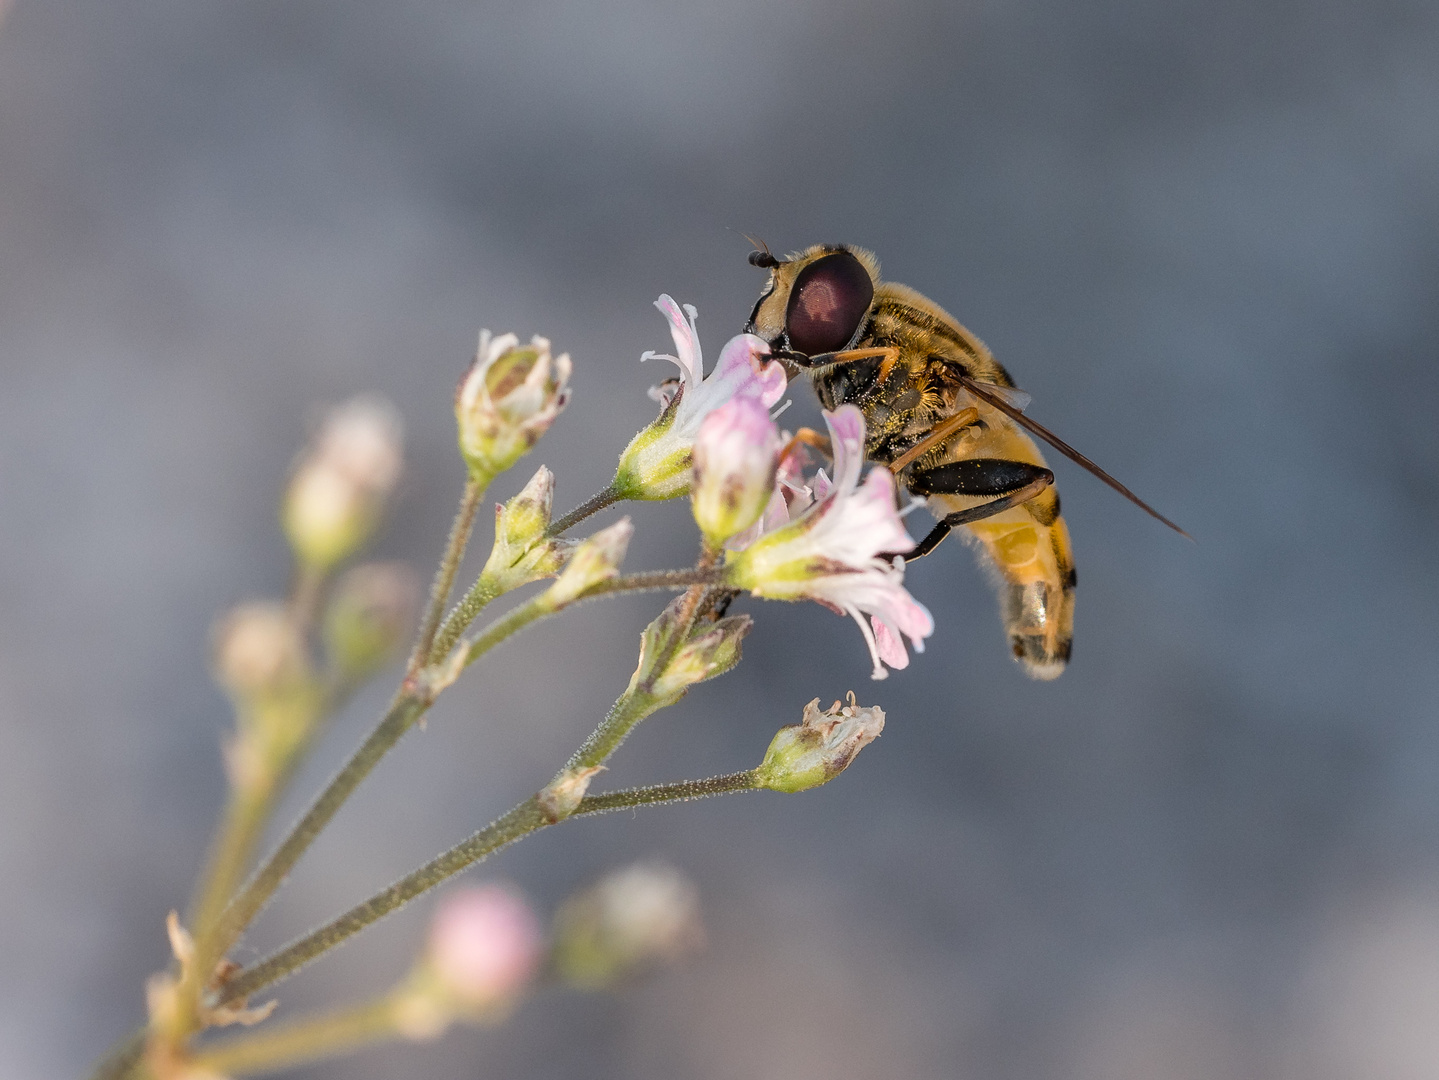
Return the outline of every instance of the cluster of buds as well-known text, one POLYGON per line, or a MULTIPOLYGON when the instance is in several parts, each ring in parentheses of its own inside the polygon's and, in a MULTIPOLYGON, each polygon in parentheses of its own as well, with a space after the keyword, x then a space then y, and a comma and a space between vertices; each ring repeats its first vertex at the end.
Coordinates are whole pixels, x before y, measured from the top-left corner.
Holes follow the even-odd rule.
POLYGON ((882 732, 885 720, 883 711, 877 707, 858 707, 851 692, 847 706, 836 701, 829 710, 820 711, 817 698, 806 705, 800 724, 782 728, 773 739, 760 766, 755 772, 756 786, 787 793, 803 791, 825 783, 846 769, 860 751, 882 732))
POLYGON ((477 356, 456 389, 455 405, 460 451, 474 479, 485 484, 514 464, 547 430, 568 402, 571 362, 567 353, 552 358, 549 340, 536 335, 523 347, 514 333, 493 337, 487 329, 480 334, 477 356))
POLYGON ((286 534, 301 564, 325 572, 355 552, 372 535, 401 471, 402 427, 397 413, 386 401, 372 397, 359 397, 331 411, 295 469, 283 504, 282 517, 286 534))
POLYGON ((701 949, 705 941, 697 888, 684 875, 664 864, 640 863, 611 874, 565 902, 556 915, 552 963, 557 974, 570 985, 586 990, 610 987, 658 965, 675 962, 701 949))
POLYGON ((521 492, 503 505, 497 505, 494 545, 482 573, 482 579, 487 582, 489 592, 499 595, 533 581, 557 575, 579 542, 549 535, 554 487, 554 476, 548 468, 542 466, 521 492))

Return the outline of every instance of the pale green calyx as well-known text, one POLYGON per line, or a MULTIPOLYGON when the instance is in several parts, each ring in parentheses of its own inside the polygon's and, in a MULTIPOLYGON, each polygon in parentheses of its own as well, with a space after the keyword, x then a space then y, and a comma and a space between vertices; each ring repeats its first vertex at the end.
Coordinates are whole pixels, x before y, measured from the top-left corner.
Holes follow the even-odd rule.
POLYGON ((666 500, 686 495, 690 492, 693 437, 683 438, 675 431, 675 419, 679 403, 678 398, 669 403, 657 419, 633 438, 621 455, 613 486, 621 498, 644 501, 666 500))
POLYGON ((780 729, 770 745, 763 762, 755 772, 756 786, 789 793, 803 791, 823 784, 847 768, 859 751, 883 731, 885 714, 879 707, 857 707, 852 693, 846 706, 836 702, 828 711, 819 711, 817 698, 806 705, 801 723, 780 729))
POLYGON ((494 546, 481 575, 498 595, 530 582, 557 575, 580 542, 546 536, 551 519, 554 478, 550 470, 542 466, 522 491, 507 503, 496 507, 496 522, 494 546))
POLYGON ((633 524, 626 516, 614 524, 594 534, 574 549, 558 578, 543 595, 544 601, 555 609, 582 598, 596 587, 617 576, 633 531, 633 524))

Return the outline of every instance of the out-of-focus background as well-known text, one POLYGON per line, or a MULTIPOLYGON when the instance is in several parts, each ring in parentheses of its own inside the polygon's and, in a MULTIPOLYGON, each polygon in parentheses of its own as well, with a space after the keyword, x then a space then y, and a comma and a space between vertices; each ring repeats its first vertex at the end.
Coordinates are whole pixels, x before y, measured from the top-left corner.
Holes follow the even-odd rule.
MULTIPOLYGON (((873 247, 890 277, 926 291, 984 338, 1035 399, 1030 411, 1194 532, 1189 545, 1065 462, 1056 465, 1080 565, 1076 658, 1057 684, 1031 684, 1007 657, 988 587, 958 543, 915 567, 910 582, 937 617, 928 653, 876 685, 854 625, 813 606, 760 605, 744 665, 644 727, 616 761, 607 786, 746 768, 807 700, 855 691, 889 710, 887 732, 838 783, 802 796, 755 795, 575 823, 528 841, 475 874, 515 880, 546 910, 601 870, 644 855, 679 863, 704 889, 711 948, 692 965, 615 996, 544 993, 504 1028, 380 1051, 295 1074, 316 1077, 1185 1079, 1439 1077, 1439 580, 1434 539, 1439 522, 1439 6, 1419 0, 1025 3, 460 3, 16 0, 0 36, 0 1076, 72 1078, 142 1014, 141 982, 166 961, 162 915, 182 902, 224 794, 218 744, 230 717, 205 668, 210 620, 235 600, 283 589, 288 565, 274 510, 288 465, 319 405, 372 389, 392 397, 409 422, 408 478, 378 551, 430 569, 461 484, 449 400, 480 326, 546 334, 576 359, 571 411, 496 494, 505 497, 541 462, 556 469, 562 509, 604 484, 622 443, 654 414, 639 353, 669 342, 651 301, 662 290, 697 306, 709 356, 742 322, 763 276, 745 264, 748 231, 781 251, 835 239, 873 247)), ((346 809, 250 938, 253 957, 361 898, 534 790, 622 688, 654 596, 596 606, 516 640, 464 681, 346 809)), ((281 989, 287 1010, 346 999, 401 973, 421 936, 428 904, 417 904, 281 989)), ((693 555, 685 506, 640 506, 632 567, 674 566, 693 555)), ((377 685, 336 723, 281 816, 287 821, 369 725, 387 691, 377 685)), ((803 391, 790 421, 815 418, 803 391)))

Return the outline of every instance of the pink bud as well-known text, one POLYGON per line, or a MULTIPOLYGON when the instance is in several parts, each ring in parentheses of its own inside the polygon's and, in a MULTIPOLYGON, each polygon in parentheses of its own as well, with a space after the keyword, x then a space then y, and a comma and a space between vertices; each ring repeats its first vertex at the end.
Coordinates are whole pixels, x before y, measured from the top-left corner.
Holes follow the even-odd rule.
POLYGON ((735 397, 712 412, 701 424, 693 450, 693 512, 702 532, 715 546, 750 527, 760 517, 772 496, 781 441, 779 433, 762 401, 752 396, 735 397))
POLYGON ((433 917, 429 943, 430 964, 444 987, 466 1006, 481 1007, 499 1004, 521 992, 536 972, 543 948, 541 924, 522 896, 511 887, 493 884, 456 890, 446 896, 433 917))

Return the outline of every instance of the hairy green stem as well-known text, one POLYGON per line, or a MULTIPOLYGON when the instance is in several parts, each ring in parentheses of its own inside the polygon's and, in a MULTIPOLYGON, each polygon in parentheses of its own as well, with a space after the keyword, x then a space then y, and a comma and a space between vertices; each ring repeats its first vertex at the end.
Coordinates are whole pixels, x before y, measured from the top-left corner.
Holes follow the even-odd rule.
POLYGON ((703 779, 633 788, 586 796, 571 817, 606 813, 623 809, 683 801, 754 790, 758 788, 756 770, 745 771, 703 779))
POLYGON ((412 679, 428 661, 432 645, 473 527, 474 519, 487 485, 471 476, 467 480, 455 518, 432 586, 428 607, 422 621, 406 672, 407 679, 412 679))
POLYGON ((445 619, 434 639, 429 652, 429 662, 434 663, 446 657, 464 632, 486 606, 501 594, 501 590, 491 577, 481 574, 470 589, 445 619))
POLYGON ((205 1047, 197 1052, 194 1060, 199 1067, 227 1076, 269 1072, 293 1065, 346 1053, 371 1043, 399 1036, 395 998, 387 996, 339 1010, 266 1028, 256 1033, 234 1038, 205 1047))
POLYGON ((331 781, 262 867, 255 873, 239 895, 228 905, 220 919, 221 956, 229 948, 258 913, 288 875, 295 864, 359 784, 398 740, 427 710, 430 702, 411 689, 398 695, 381 721, 331 781))
MULTIPOLYGON (((336 919, 230 979, 219 996, 222 1004, 245 998, 284 978, 411 900, 500 849, 555 823, 546 816, 536 796, 524 801, 490 825, 336 919)), ((593 815, 621 809, 748 791, 757 788, 754 769, 711 778, 644 787, 585 797, 571 816, 593 815)))
POLYGON ((317 930, 286 947, 262 962, 240 973, 227 982, 220 997, 222 1003, 242 999, 290 975, 317 957, 413 899, 490 854, 551 823, 540 808, 538 798, 532 796, 471 837, 317 930))
POLYGON ((613 483, 607 487, 596 493, 579 506, 552 523, 546 534, 549 538, 558 536, 582 521, 621 500, 623 496, 613 483))

